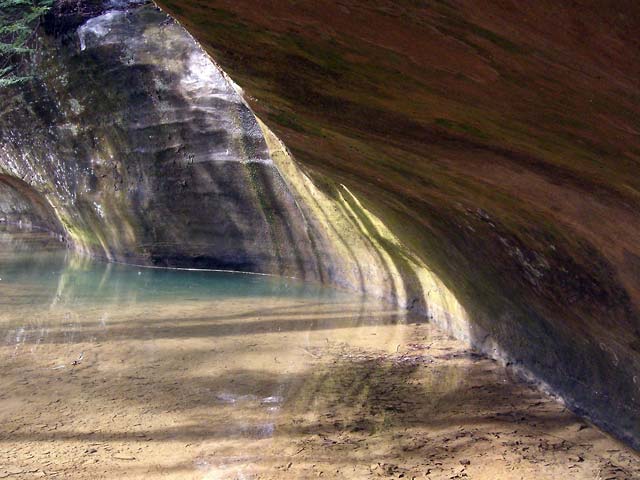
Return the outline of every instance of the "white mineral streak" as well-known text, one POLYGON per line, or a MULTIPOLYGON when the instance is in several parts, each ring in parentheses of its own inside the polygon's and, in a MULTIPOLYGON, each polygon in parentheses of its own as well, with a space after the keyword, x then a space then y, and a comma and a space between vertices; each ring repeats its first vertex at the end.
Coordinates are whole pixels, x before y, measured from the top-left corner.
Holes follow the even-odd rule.
POLYGON ((210 97, 219 98, 231 102, 236 102, 235 93, 230 87, 217 69, 213 66, 208 58, 200 50, 195 50, 190 53, 187 63, 187 69, 181 81, 181 86, 187 90, 191 91, 200 90, 209 94, 210 97))
MULTIPOLYGON (((196 108, 209 113, 208 120, 213 123, 224 127, 230 137, 230 147, 220 149, 210 153, 206 161, 239 161, 245 163, 255 163, 274 164, 268 156, 260 157, 252 155, 248 152, 238 151, 238 146, 243 144, 243 138, 247 137, 259 142, 262 137, 262 132, 256 121, 252 119, 251 123, 243 122, 239 114, 240 108, 247 108, 243 100, 219 68, 202 50, 190 36, 188 40, 193 49, 188 57, 186 70, 180 82, 185 97, 191 98, 196 108), (227 104, 223 109, 228 114, 220 115, 220 103, 227 104)), ((196 158, 195 163, 203 160, 196 158)))
POLYGON ((111 32, 114 21, 125 15, 125 12, 117 10, 110 10, 102 15, 90 19, 83 25, 79 28, 77 32, 80 43, 80 48, 83 52, 87 47, 87 40, 93 40, 97 41, 105 37, 111 32))

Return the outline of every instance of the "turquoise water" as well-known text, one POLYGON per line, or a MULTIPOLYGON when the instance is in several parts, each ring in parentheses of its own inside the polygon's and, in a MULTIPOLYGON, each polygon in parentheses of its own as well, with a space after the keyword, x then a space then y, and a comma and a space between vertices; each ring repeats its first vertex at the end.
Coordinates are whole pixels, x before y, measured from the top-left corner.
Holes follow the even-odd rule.
POLYGON ((42 254, 27 257, 17 256, 12 259, 0 261, 0 276, 5 283, 23 285, 44 291, 50 291, 52 295, 61 296, 68 302, 84 302, 152 301, 181 300, 185 299, 198 300, 229 297, 240 298, 267 297, 318 298, 329 299, 345 295, 334 290, 317 285, 300 282, 296 280, 257 275, 227 272, 172 270, 149 268, 101 262, 78 258, 66 252, 42 254))
POLYGON ((370 314, 381 305, 358 295, 295 279, 230 272, 162 269, 102 262, 76 255, 55 239, 43 233, 12 231, 5 227, 0 232, 0 336, 6 346, 16 348, 16 352, 37 351, 44 343, 80 343, 88 341, 108 341, 126 336, 149 338, 182 337, 197 329, 198 336, 225 336, 294 330, 300 332, 331 331, 370 325, 387 325, 399 321, 396 313, 370 314), (189 326, 193 317, 197 318, 197 328, 189 326), (235 323, 227 323, 226 318, 233 318, 235 323))
MULTIPOLYGON (((48 235, 0 229, 0 478, 37 478, 147 480, 307 479, 427 478, 423 473, 435 471, 429 478, 462 478, 462 469, 481 467, 468 478, 503 478, 495 474, 516 469, 514 478, 560 478, 579 452, 539 451, 545 430, 555 432, 544 440, 545 445, 580 434, 571 444, 584 446, 582 467, 571 479, 593 478, 603 467, 596 456, 589 457, 591 429, 579 428, 577 421, 547 398, 508 379, 496 363, 468 353, 465 345, 385 304, 319 286, 281 278, 218 272, 162 270, 96 262, 73 255, 48 235), (520 448, 540 456, 531 466, 522 461, 520 448), (510 454, 505 445, 518 445, 510 454)), ((628 455, 627 466, 638 464, 628 455)), ((609 443, 602 451, 618 447, 609 443)))
MULTIPOLYGON (((107 478, 144 478, 205 479, 260 478, 259 470, 272 470, 283 449, 304 450, 296 430, 322 432, 315 424, 328 412, 339 412, 339 398, 347 390, 366 403, 369 375, 368 361, 376 368, 380 359, 407 343, 411 332, 396 309, 348 293, 291 279, 225 272, 168 270, 97 262, 73 254, 46 234, 5 231, 0 231, 0 476, 15 472, 37 472, 44 465, 64 478, 84 479, 107 478), (10 454, 2 458, 2 448, 10 454)), ((346 403, 345 415, 350 415, 354 400, 346 403)), ((380 428, 386 429, 390 421, 380 418, 380 428)), ((315 452, 308 461, 315 462, 315 452)))
POLYGON ((10 235, 5 232, 4 242, 0 239, 0 286, 14 286, 30 291, 33 295, 1 300, 6 304, 36 304, 54 300, 71 305, 82 305, 99 303, 140 302, 205 301, 228 298, 290 298, 332 300, 353 298, 353 295, 315 284, 306 283, 293 279, 251 274, 228 272, 161 269, 102 262, 81 257, 53 243, 48 243, 44 249, 41 239, 33 238, 7 240, 10 235))

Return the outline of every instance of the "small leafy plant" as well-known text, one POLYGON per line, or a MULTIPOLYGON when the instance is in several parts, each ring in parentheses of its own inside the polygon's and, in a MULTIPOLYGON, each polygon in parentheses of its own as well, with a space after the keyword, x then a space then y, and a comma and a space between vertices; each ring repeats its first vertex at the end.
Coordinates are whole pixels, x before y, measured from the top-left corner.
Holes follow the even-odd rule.
POLYGON ((32 78, 31 72, 20 71, 19 67, 34 53, 35 45, 35 34, 42 18, 53 6, 54 0, 0 0, 0 88, 25 82, 32 78))

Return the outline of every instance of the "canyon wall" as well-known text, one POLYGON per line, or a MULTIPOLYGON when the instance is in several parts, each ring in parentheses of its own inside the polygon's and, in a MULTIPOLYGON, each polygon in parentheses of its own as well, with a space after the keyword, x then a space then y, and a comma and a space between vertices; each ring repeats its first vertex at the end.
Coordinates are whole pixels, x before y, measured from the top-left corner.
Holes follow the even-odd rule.
POLYGON ((584 12, 568 4, 520 7, 496 0, 481 11, 470 2, 364 2, 348 1, 288 2, 161 0, 160 5, 183 24, 206 50, 206 54, 183 28, 153 6, 128 2, 77 2, 81 9, 59 1, 44 25, 37 64, 43 75, 35 82, 0 93, 0 174, 29 186, 48 205, 74 249, 109 260, 165 266, 230 269, 299 277, 379 296, 424 315, 484 351, 511 364, 562 396, 569 405, 637 447, 640 443, 640 315, 640 186, 637 174, 640 151, 638 112, 640 65, 636 19, 590 1, 584 12), (210 54, 240 87, 231 82, 206 55, 210 54))
MULTIPOLYGON (((234 270, 288 276, 325 283, 384 298, 403 307, 407 306, 455 328, 463 337, 469 338, 463 310, 439 279, 372 215, 344 185, 328 182, 322 191, 304 174, 277 138, 254 115, 237 88, 182 27, 157 8, 145 2, 80 2, 75 9, 62 1, 46 19, 37 64, 39 79, 25 86, 1 91, 4 108, 0 123, 0 171, 6 180, 24 186, 38 205, 48 206, 48 216, 75 251, 106 260, 156 266, 234 270)), ((7 197, 7 209, 35 215, 35 209, 7 197)))
POLYGON ((176 17, 246 92, 250 105, 287 147, 313 181, 330 193, 335 184, 343 185, 445 284, 469 313, 472 342, 543 379, 573 407, 635 445, 640 446, 640 88, 640 4, 632 1, 536 2, 449 0, 428 2, 373 0, 321 0, 310 2, 235 0, 158 0, 163 9, 176 17))
POLYGON ((152 6, 94 11, 78 25, 42 38, 43 47, 38 61, 41 79, 26 87, 3 93, 2 137, 0 169, 8 176, 17 177, 44 195, 63 223, 74 248, 110 260, 159 265, 246 270, 316 279, 323 268, 319 258, 314 257, 312 241, 300 213, 272 162, 256 120, 230 84, 184 30, 152 6))

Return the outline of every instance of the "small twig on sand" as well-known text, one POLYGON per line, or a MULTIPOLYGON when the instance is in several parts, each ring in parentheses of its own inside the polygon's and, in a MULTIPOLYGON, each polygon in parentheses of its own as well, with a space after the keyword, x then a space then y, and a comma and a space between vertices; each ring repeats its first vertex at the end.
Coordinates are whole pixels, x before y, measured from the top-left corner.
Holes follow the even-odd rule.
POLYGON ((322 357, 321 356, 313 353, 306 348, 302 347, 300 347, 304 352, 308 354, 314 358, 318 359, 322 357))

